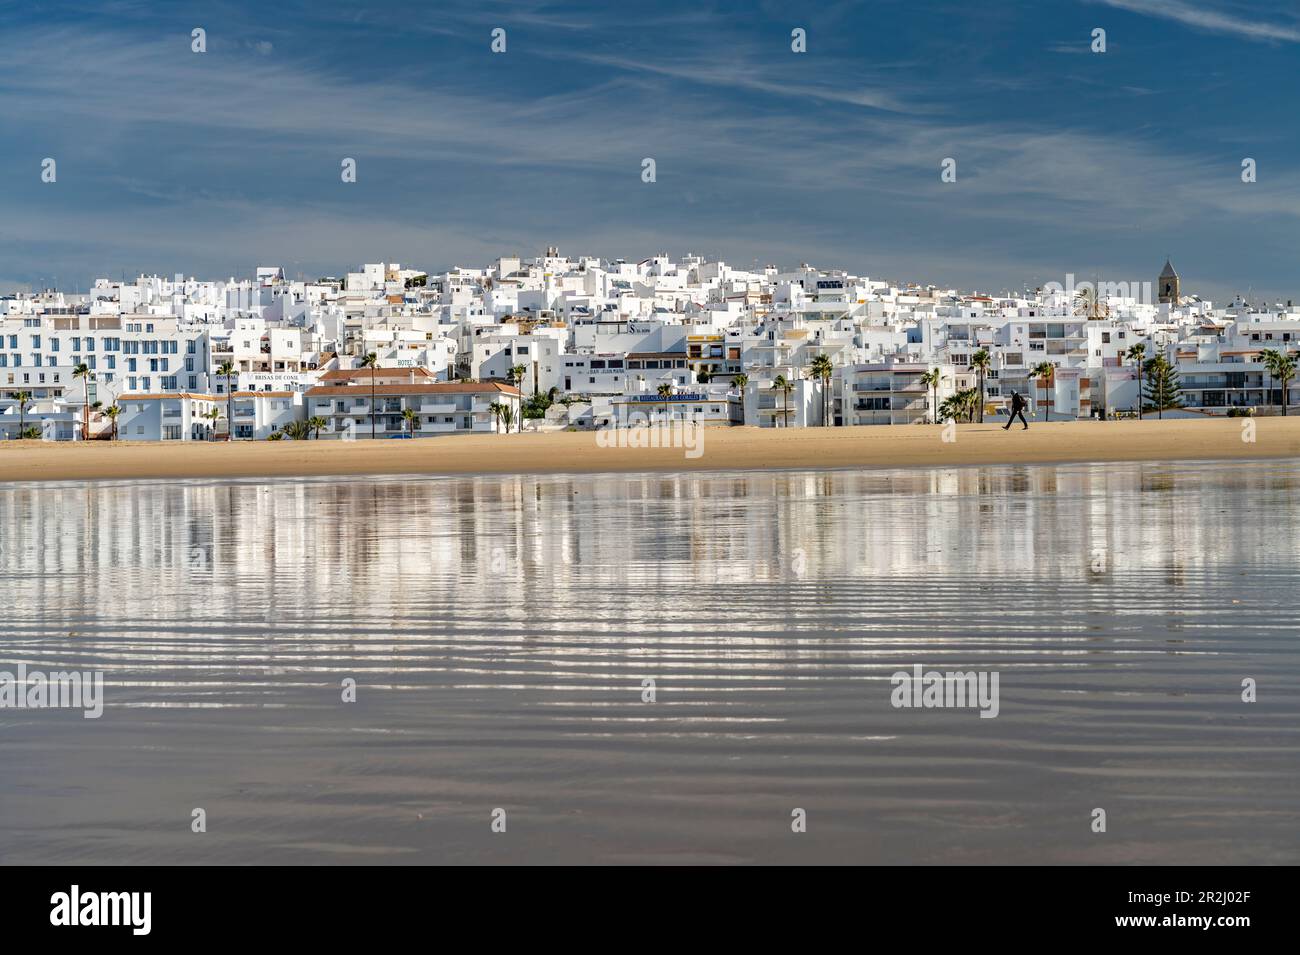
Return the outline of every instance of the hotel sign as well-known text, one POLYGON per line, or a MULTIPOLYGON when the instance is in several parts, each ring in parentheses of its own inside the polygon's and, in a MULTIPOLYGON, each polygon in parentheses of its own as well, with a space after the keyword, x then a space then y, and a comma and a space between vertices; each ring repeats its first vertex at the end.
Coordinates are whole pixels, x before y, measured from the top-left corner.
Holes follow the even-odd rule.
POLYGON ((653 395, 641 395, 635 396, 634 400, 642 402, 685 401, 697 401, 720 400, 718 399, 710 399, 708 395, 696 393, 688 393, 686 394, 675 394, 667 396, 653 395))

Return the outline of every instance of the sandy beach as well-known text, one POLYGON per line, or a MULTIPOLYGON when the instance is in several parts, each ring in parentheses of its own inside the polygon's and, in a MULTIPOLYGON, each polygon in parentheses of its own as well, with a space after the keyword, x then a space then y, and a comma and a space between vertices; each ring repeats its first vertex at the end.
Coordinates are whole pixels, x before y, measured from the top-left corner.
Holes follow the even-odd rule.
POLYGON ((156 478, 317 476, 371 474, 570 473, 725 470, 730 469, 935 467, 985 464, 1250 459, 1300 456, 1300 418, 1095 422, 1036 423, 1027 431, 1003 431, 997 423, 959 425, 954 441, 944 441, 941 427, 927 425, 819 429, 720 428, 707 430, 698 454, 689 458, 685 449, 602 447, 592 432, 467 436, 410 440, 303 441, 215 443, 0 442, 0 480, 26 481, 156 478), (1254 426, 1254 440, 1248 440, 1247 424, 1254 426))

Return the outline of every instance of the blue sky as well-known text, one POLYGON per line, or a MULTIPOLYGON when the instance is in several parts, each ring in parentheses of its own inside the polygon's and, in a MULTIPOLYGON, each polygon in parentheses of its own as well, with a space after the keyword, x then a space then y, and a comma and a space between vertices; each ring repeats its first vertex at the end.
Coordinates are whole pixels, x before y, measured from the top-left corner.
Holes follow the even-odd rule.
POLYGON ((1300 301, 1295 249, 1300 223, 1300 6, 1275 0, 996 0, 985 3, 910 0, 802 5, 783 3, 383 3, 137 3, 0 3, 0 284, 86 285, 93 276, 180 271, 205 277, 248 275, 257 264, 281 264, 293 275, 337 274, 364 261, 396 261, 436 269, 559 245, 563 251, 635 259, 660 251, 716 255, 736 264, 809 262, 897 281, 926 281, 988 291, 1094 275, 1106 281, 1152 280, 1170 254, 1189 288, 1222 300, 1237 291, 1300 301), (358 182, 340 182, 341 158, 357 159, 358 182), (808 53, 790 52, 792 28, 807 29, 808 53), (489 52, 492 28, 507 30, 507 53, 489 52), (208 53, 190 52, 192 28, 207 30, 208 53), (1241 183, 1242 158, 1258 161, 1258 183, 1241 183), (40 182, 42 158, 57 159, 58 182, 40 182), (939 181, 944 157, 957 159, 958 182, 939 181), (1107 53, 1089 52, 1094 27, 1107 30, 1107 53), (656 159, 657 183, 640 181, 642 158, 656 159))

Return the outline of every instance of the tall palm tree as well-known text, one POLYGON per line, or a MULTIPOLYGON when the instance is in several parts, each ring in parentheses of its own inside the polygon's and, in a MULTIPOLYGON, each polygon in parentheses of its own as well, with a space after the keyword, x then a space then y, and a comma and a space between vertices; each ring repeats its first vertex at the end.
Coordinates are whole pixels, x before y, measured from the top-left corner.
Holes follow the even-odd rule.
POLYGON ((321 430, 328 426, 328 422, 323 416, 312 416, 307 421, 308 425, 314 432, 314 439, 319 441, 319 435, 321 430))
POLYGON ((515 413, 513 408, 507 404, 503 404, 502 409, 501 416, 506 433, 509 433, 512 425, 515 419, 515 413))
POLYGON ((111 427, 111 435, 110 440, 117 440, 118 436, 118 430, 117 419, 121 412, 121 408, 115 404, 104 410, 104 415, 110 419, 111 427))
POLYGON ((749 382, 749 376, 743 373, 733 375, 733 383, 739 390, 741 395, 742 409, 742 427, 744 424, 744 394, 749 382))
POLYGON ((1272 349, 1264 349, 1259 352, 1258 359, 1264 368, 1269 380, 1269 386, 1267 390, 1268 399, 1267 400, 1270 407, 1273 403, 1272 395, 1273 391, 1272 386, 1274 380, 1273 371, 1276 366, 1276 361, 1279 353, 1272 349))
POLYGON ((978 415, 980 424, 984 422, 984 411, 986 396, 985 380, 987 372, 991 366, 991 355, 986 349, 981 348, 973 354, 970 360, 970 367, 977 372, 978 380, 978 415))
POLYGON ((88 393, 90 381, 94 379, 94 374, 85 362, 74 366, 73 375, 74 380, 79 378, 83 380, 83 410, 82 439, 87 441, 89 434, 89 398, 88 393))
MULTIPOLYGON (((1268 349, 1260 352, 1260 360, 1264 365, 1271 379, 1279 382, 1281 387, 1282 407, 1282 415, 1287 416, 1288 404, 1288 387, 1289 381, 1295 378, 1297 362, 1295 355, 1282 352, 1272 349, 1268 349)), ((1272 391, 1270 386, 1270 404, 1272 391)))
POLYGON ((1101 302, 1095 288, 1085 287, 1077 291, 1074 302, 1074 313, 1090 320, 1097 320, 1107 317, 1110 311, 1109 306, 1101 302))
POLYGON ((1143 364, 1145 353, 1145 345, 1141 343, 1137 343, 1129 348, 1125 357, 1136 362, 1138 374, 1137 378, 1138 384, 1138 409, 1139 419, 1141 420, 1143 416, 1143 399, 1142 392, 1143 370, 1143 364))
POLYGON ((933 394, 932 411, 932 422, 938 424, 939 416, 938 389, 942 381, 943 376, 941 370, 937 367, 923 374, 920 380, 923 385, 930 388, 933 394))
MULTIPOLYGON (((1043 361, 1034 366, 1028 377, 1037 379, 1039 384, 1040 393, 1045 392, 1047 385, 1052 379, 1054 375, 1055 367, 1050 361, 1043 361)), ((1044 420, 1050 420, 1050 405, 1048 410, 1045 411, 1044 420)))
POLYGON ((488 409, 493 416, 494 420, 499 428, 505 407, 500 401, 492 401, 488 409))
POLYGON ((214 407, 206 412, 201 412, 199 416, 211 421, 209 441, 215 442, 217 423, 220 417, 220 410, 214 407))
POLYGON ((31 399, 31 393, 28 391, 19 391, 16 396, 20 418, 20 422, 19 439, 25 437, 26 428, 25 423, 25 412, 31 399))
POLYGON ((783 400, 782 426, 788 428, 789 426, 789 417, 788 402, 789 396, 794 387, 792 382, 787 379, 783 374, 779 374, 773 381, 773 388, 782 392, 783 400))
POLYGON ((377 354, 373 352, 366 354, 359 365, 364 368, 367 367, 371 369, 371 395, 370 414, 372 426, 372 439, 376 438, 376 391, 375 386, 377 363, 377 354))
POLYGON ((829 356, 823 353, 814 357, 810 365, 810 370, 813 376, 821 379, 823 384, 822 393, 822 426, 829 426, 829 412, 830 384, 833 374, 833 364, 829 356))
POLYGON ((418 422, 418 414, 413 410, 408 408, 403 410, 402 417, 406 423, 408 429, 408 433, 412 435, 418 422))
MULTIPOLYGON (((221 363, 217 370, 218 374, 225 377, 226 381, 227 401, 227 422, 228 440, 233 441, 233 392, 232 381, 235 371, 233 363, 227 359, 221 363)), ((215 436, 215 418, 214 420, 214 438, 215 436)))
MULTIPOLYGON (((522 424, 524 416, 522 410, 522 382, 528 368, 522 364, 513 366, 510 370, 509 375, 511 382, 520 390, 521 400, 521 407, 518 416, 518 430, 522 433, 522 424)), ((534 395, 537 389, 534 386, 534 395)))

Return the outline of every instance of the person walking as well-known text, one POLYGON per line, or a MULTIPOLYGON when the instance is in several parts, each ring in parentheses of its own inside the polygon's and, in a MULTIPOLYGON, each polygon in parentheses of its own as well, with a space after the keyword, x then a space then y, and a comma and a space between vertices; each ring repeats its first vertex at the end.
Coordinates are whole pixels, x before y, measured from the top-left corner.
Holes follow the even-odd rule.
POLYGON ((1023 427, 1026 431, 1028 427, 1024 414, 1027 403, 1024 397, 1018 392, 1013 391, 1010 406, 1011 415, 1007 424, 1003 426, 1003 430, 1008 430, 1018 415, 1023 427))

